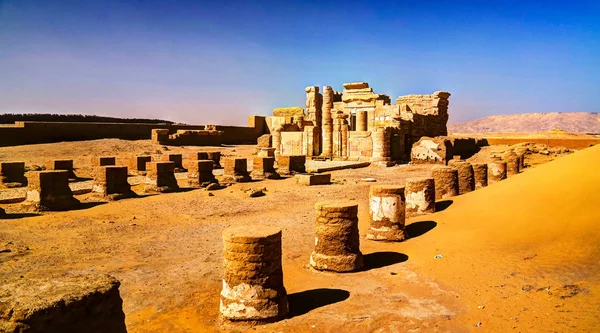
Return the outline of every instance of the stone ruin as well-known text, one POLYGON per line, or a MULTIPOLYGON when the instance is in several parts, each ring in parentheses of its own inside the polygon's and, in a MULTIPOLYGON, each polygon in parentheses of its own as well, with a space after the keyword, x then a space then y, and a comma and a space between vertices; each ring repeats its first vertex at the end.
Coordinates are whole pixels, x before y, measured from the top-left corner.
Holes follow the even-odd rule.
POLYGON ((0 286, 0 331, 8 333, 43 332, 79 332, 102 333, 107 332, 126 333, 125 316, 122 307, 123 302, 119 292, 120 282, 109 275, 82 275, 78 276, 69 276, 55 277, 51 279, 22 278, 6 281, 0 286))
POLYGON ((217 130, 215 125, 206 125, 204 130, 178 130, 173 134, 169 134, 169 129, 152 129, 151 139, 153 143, 157 144, 166 145, 221 145, 223 142, 223 136, 224 132, 217 130))
POLYGON ((91 163, 92 167, 108 166, 112 165, 116 165, 116 158, 112 156, 109 156, 97 157, 96 156, 91 158, 91 163))
POLYGON ((401 241, 406 239, 405 222, 405 187, 397 185, 372 185, 370 188, 369 200, 370 204, 369 208, 370 218, 370 228, 367 234, 367 239, 379 241, 401 241))
POLYGON ((459 160, 452 160, 447 164, 456 170, 458 174, 458 180, 459 190, 458 194, 461 195, 475 190, 475 184, 474 173, 473 168, 471 164, 467 162, 459 160))
POLYGON ((224 158, 224 165, 223 176, 222 181, 227 183, 240 182, 248 182, 252 180, 248 172, 247 159, 243 158, 224 158))
POLYGON ((25 201, 21 205, 26 210, 32 210, 36 211, 47 210, 55 210, 59 211, 72 209, 77 207, 80 203, 77 199, 73 197, 73 193, 69 185, 69 172, 65 170, 57 170, 53 171, 39 171, 29 172, 28 177, 28 184, 25 201))
POLYGON ((389 96, 374 93, 367 82, 344 83, 343 93, 335 91, 329 86, 323 87, 322 94, 317 86, 306 87, 306 108, 281 108, 275 109, 272 116, 265 118, 271 135, 271 147, 275 148, 275 155, 302 155, 308 158, 318 158, 340 160, 370 161, 378 165, 388 166, 396 162, 409 160, 412 144, 424 136, 447 136, 446 124, 448 119, 448 100, 450 93, 438 91, 430 95, 416 95, 400 96, 393 105, 389 96))
POLYGON ((439 200, 459 195, 459 189, 458 172, 457 170, 447 166, 434 166, 431 171, 431 177, 434 178, 435 186, 435 190, 436 200, 439 200))
POLYGON ((71 180, 75 180, 78 178, 77 177, 74 172, 74 167, 73 160, 53 160, 46 163, 46 170, 65 170, 69 172, 69 179, 71 180))
POLYGON ((229 227, 223 231, 224 267, 223 271, 222 288, 220 295, 220 312, 223 319, 228 322, 242 321, 260 323, 276 321, 286 316, 289 310, 287 293, 283 283, 281 229, 259 226, 229 227))
POLYGON ((188 177, 188 184, 194 187, 205 187, 211 184, 218 182, 213 174, 213 161, 205 159, 203 160, 196 160, 188 161, 186 164, 188 171, 187 179, 188 177))
POLYGON ((147 163, 146 183, 145 192, 170 192, 180 190, 174 174, 175 167, 175 163, 170 161, 163 161, 161 162, 153 162, 147 163))
POLYGON ((275 169, 274 165, 275 165, 275 157, 255 157, 253 160, 253 170, 251 173, 251 177, 254 179, 279 179, 280 176, 275 169))
POLYGON ((429 177, 422 177, 418 178, 410 178, 406 179, 405 193, 406 207, 406 217, 412 217, 432 213, 434 213, 436 209, 435 204, 435 182, 433 178, 429 177))
POLYGON ((165 154, 161 155, 161 160, 167 162, 173 162, 174 164, 174 171, 177 172, 181 172, 185 171, 185 169, 183 165, 183 158, 182 154, 178 154, 168 153, 170 154, 165 154))
POLYGON ((94 175, 92 189, 92 193, 101 200, 118 200, 120 199, 134 197, 135 193, 131 189, 131 187, 127 180, 128 176, 128 168, 125 166, 104 166, 96 168, 94 175))
POLYGON ((25 176, 25 162, 0 162, 0 188, 19 187, 27 185, 27 179, 25 176))
POLYGON ((129 170, 132 174, 141 175, 145 175, 147 170, 147 163, 151 162, 152 161, 152 157, 148 155, 138 155, 131 157, 131 158, 129 162, 129 170))

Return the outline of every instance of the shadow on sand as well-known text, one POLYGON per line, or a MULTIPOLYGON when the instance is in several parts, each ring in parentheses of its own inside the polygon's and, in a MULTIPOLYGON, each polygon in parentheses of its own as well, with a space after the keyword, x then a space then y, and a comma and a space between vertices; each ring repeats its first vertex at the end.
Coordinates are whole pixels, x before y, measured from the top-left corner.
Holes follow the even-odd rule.
POLYGON ((439 212, 444 210, 451 206, 453 202, 453 200, 444 200, 436 202, 436 212, 439 212))
POLYGON ((343 301, 349 298, 350 294, 348 291, 339 289, 320 288, 318 289, 308 290, 287 295, 290 307, 289 312, 289 318, 291 318, 305 314, 317 308, 343 301))
POLYGON ((409 239, 418 237, 428 232, 437 226, 437 223, 434 221, 418 221, 420 222, 415 222, 410 224, 406 226, 406 232, 408 236, 409 239))
POLYGON ((368 270, 380 268, 407 261, 408 259, 408 255, 402 253, 396 252, 386 251, 388 252, 376 252, 364 255, 363 257, 364 265, 362 271, 368 271, 368 270))

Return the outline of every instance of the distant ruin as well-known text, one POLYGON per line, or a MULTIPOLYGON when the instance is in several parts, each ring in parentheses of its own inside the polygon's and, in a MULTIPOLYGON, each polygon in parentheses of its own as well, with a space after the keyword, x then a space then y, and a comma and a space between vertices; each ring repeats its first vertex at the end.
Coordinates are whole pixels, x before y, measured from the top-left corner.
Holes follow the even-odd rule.
POLYGON ((266 117, 267 126, 272 136, 272 146, 278 155, 303 155, 309 158, 321 158, 337 160, 349 160, 368 161, 382 165, 389 165, 396 161, 408 161, 412 144, 424 136, 447 136, 448 109, 450 93, 441 91, 428 95, 408 95, 397 98, 396 104, 392 104, 389 96, 375 93, 366 82, 344 83, 342 92, 335 91, 329 86, 324 86, 322 94, 317 86, 306 87, 306 109, 297 108, 279 108, 274 110, 272 116, 266 117))

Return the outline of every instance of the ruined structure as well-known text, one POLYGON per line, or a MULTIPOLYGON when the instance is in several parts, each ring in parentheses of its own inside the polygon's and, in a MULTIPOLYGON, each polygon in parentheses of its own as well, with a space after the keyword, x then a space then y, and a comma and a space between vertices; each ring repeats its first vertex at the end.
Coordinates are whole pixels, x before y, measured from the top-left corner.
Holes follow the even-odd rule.
POLYGON ((502 156, 503 161, 506 162, 507 166, 506 168, 507 176, 517 175, 520 171, 521 164, 521 160, 517 154, 513 151, 511 150, 507 152, 502 156))
POLYGON ((280 155, 278 161, 278 170, 279 174, 284 175, 288 175, 298 173, 306 173, 306 166, 305 168, 306 161, 306 157, 302 155, 280 155))
POLYGON ((101 333, 107 332, 126 333, 125 316, 122 307, 123 301, 119 292, 120 282, 111 276, 98 274, 99 275, 70 275, 47 278, 17 278, 4 282, 0 287, 0 331, 8 333, 27 332, 78 332, 101 333))
POLYGON ((310 257, 310 265, 317 270, 322 270, 340 272, 348 272, 360 269, 363 265, 363 258, 359 248, 360 239, 358 228, 358 205, 352 202, 343 201, 339 202, 319 202, 315 205, 317 213, 315 232, 315 247, 310 257))
POLYGON ((283 282, 282 259, 281 230, 276 228, 254 225, 226 228, 223 233, 224 254, 222 288, 220 296, 220 313, 225 320, 231 321, 271 322, 283 318, 289 311, 287 295, 283 282))
POLYGON ((381 241, 401 241, 406 239, 405 224, 405 190, 404 186, 392 185, 372 185, 370 188, 370 228, 367 235, 367 239, 381 241))
POLYGON ((175 172, 180 172, 185 171, 185 169, 183 165, 183 158, 182 154, 164 154, 161 156, 161 160, 164 161, 169 162, 169 161, 174 163, 174 168, 175 172))
POLYGON ((116 158, 112 156, 105 156, 99 157, 95 156, 91 158, 91 163, 92 167, 98 167, 103 166, 116 165, 116 158))
POLYGON ((221 157, 221 152, 219 151, 209 151, 208 153, 207 151, 208 157, 208 159, 213 161, 213 168, 216 169, 221 169, 222 167, 220 163, 221 157))
POLYGON ((128 174, 128 170, 126 166, 102 166, 104 167, 99 167, 95 170, 92 188, 92 192, 103 199, 110 200, 116 200, 135 196, 135 193, 131 189, 131 187, 127 180, 128 174))
POLYGON ((298 108, 275 109, 272 116, 266 118, 266 124, 272 136, 272 146, 278 155, 303 155, 309 158, 324 158, 338 160, 353 160, 370 161, 378 165, 390 165, 397 161, 408 160, 412 144, 424 136, 447 136, 446 124, 448 119, 448 99, 451 95, 446 92, 436 92, 430 95, 416 95, 400 96, 393 105, 389 96, 375 93, 366 81, 343 84, 343 92, 336 92, 329 86, 324 86, 321 95, 319 87, 311 86, 306 88, 306 108, 303 112, 298 108))
POLYGON ((506 162, 498 161, 494 161, 489 163, 488 164, 488 185, 490 185, 505 179, 507 178, 507 164, 506 162))
POLYGON ((25 176, 25 162, 0 162, 0 188, 7 187, 19 187, 27 185, 27 179, 25 176))
POLYGON ((205 187, 212 183, 217 183, 217 181, 213 174, 213 160, 199 160, 187 161, 186 166, 188 170, 188 176, 187 174, 188 183, 193 187, 205 187))
POLYGON ((475 185, 474 172, 472 167, 470 163, 464 161, 456 160, 451 160, 448 164, 458 172, 459 194, 464 194, 475 190, 475 185))
POLYGON ((255 157, 253 160, 253 170, 250 176, 254 179, 279 179, 280 175, 276 171, 274 166, 275 162, 275 157, 255 157))
POLYGON ((438 200, 455 196, 459 194, 458 172, 457 170, 447 166, 434 166, 431 171, 431 177, 434 178, 435 186, 435 190, 436 200, 438 200))
POLYGON ((206 125, 204 130, 178 130, 173 134, 169 134, 169 129, 152 129, 152 143, 166 145, 221 145, 223 142, 223 136, 224 132, 216 129, 215 125, 206 125))
POLYGON ((129 171, 132 173, 140 175, 145 175, 147 170, 147 163, 151 162, 152 161, 152 157, 148 155, 142 155, 138 156, 132 156, 129 162, 129 171))
POLYGON ((223 182, 247 182, 252 180, 248 172, 247 168, 247 159, 243 158, 226 158, 224 161, 223 182))
POLYGON ((68 210, 74 208, 81 203, 73 197, 73 193, 69 186, 69 172, 64 170, 57 170, 55 171, 38 171, 29 173, 28 184, 26 199, 22 204, 24 210, 68 210))
POLYGON ((169 192, 178 190, 179 188, 177 181, 174 174, 175 164, 174 162, 168 162, 165 161, 161 162, 153 162, 147 163, 146 184, 145 191, 150 192, 169 192))
POLYGON ((318 185, 323 185, 330 184, 331 182, 331 174, 327 173, 317 173, 313 174, 299 174, 295 175, 296 180, 298 184, 309 186, 318 185))
POLYGON ((410 178, 406 179, 405 193, 406 207, 406 217, 410 217, 433 213, 435 212, 435 182, 433 178, 429 177, 423 177, 419 178, 410 178))
POLYGON ((484 163, 474 163, 476 164, 472 164, 474 174, 475 188, 476 189, 478 189, 482 187, 486 187, 488 184, 488 165, 484 163))
POLYGON ((65 170, 69 172, 69 179, 72 180, 76 180, 77 178, 74 172, 74 169, 73 160, 53 160, 46 163, 46 170, 65 170))

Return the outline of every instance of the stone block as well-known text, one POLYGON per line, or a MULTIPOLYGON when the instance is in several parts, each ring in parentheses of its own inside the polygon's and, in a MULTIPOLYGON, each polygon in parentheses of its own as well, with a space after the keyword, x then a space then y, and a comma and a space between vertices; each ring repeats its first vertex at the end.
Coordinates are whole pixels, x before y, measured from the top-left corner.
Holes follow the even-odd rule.
POLYGON ((69 179, 73 180, 77 178, 74 172, 74 167, 73 160, 53 160, 46 163, 46 170, 65 170, 69 172, 69 179))
POLYGON ((405 211, 406 207, 405 200, 405 187, 397 185, 371 185, 369 194, 370 202, 369 210, 370 214, 370 228, 367 235, 367 239, 378 241, 404 241, 407 237, 405 227, 405 211))
POLYGON ((125 316, 122 307, 123 302, 119 292, 120 282, 111 276, 103 275, 83 275, 79 276, 64 276, 49 278, 17 278, 6 281, 0 286, 0 331, 10 333, 42 332, 57 333, 78 332, 101 333, 107 332, 120 333, 126 333, 125 316))
POLYGON ((437 137, 433 138, 429 137, 423 137, 413 145, 411 151, 411 164, 447 164, 448 160, 452 158, 452 145, 450 140, 444 137, 437 137))
POLYGON ((152 129, 151 134, 151 139, 153 143, 158 144, 163 144, 168 142, 169 138, 169 130, 167 129, 152 129))
POLYGON ((272 136, 269 134, 264 134, 257 139, 257 147, 262 148, 268 148, 272 146, 272 136))
POLYGON ((25 176, 25 162, 0 162, 0 187, 21 187, 27 185, 27 179, 25 176))
POLYGON ((275 148, 259 148, 257 156, 260 157, 275 157, 275 148))
POLYGON ((145 175, 145 174, 147 170, 147 163, 148 163, 152 161, 152 157, 147 155, 137 155, 139 156, 134 156, 130 159, 129 166, 129 171, 135 174, 145 175))
POLYGON ((219 151, 213 151, 211 152, 207 152, 208 156, 208 159, 213 160, 213 168, 216 169, 221 169, 222 167, 220 163, 221 157, 221 152, 219 151))
POLYGON ((455 196, 459 194, 458 172, 457 170, 447 166, 434 166, 431 172, 431 177, 434 178, 435 186, 435 190, 436 200, 444 199, 455 196))
POLYGON ((418 178, 410 178, 406 179, 405 195, 406 203, 406 213, 407 217, 411 217, 434 213, 435 211, 435 182, 434 178, 428 177, 420 177, 418 178))
POLYGON ((128 168, 125 166, 102 166, 104 167, 99 167, 95 170, 92 188, 92 192, 103 199, 112 200, 116 200, 135 196, 135 193, 131 189, 131 187, 127 180, 128 176, 128 168))
POLYGON ((174 162, 160 161, 162 162, 151 162, 147 163, 146 184, 147 185, 145 190, 148 192, 166 192, 175 191, 179 189, 177 181, 174 174, 175 164, 174 162))
POLYGON ((284 175, 289 175, 299 173, 306 173, 306 167, 305 169, 306 160, 306 156, 300 155, 279 155, 278 160, 278 170, 279 174, 284 175))
POLYGON ((279 179, 280 175, 276 172, 274 167, 275 159, 274 157, 255 157, 253 160, 253 170, 250 176, 254 179, 279 179))
POLYGON ((459 194, 464 194, 475 190, 475 185, 474 172, 472 167, 470 163, 464 161, 456 160, 450 160, 448 163, 449 166, 457 170, 458 174, 459 190, 459 194))
POLYGON ((326 185, 331 183, 331 174, 325 173, 318 173, 314 174, 299 174, 295 175, 296 180, 298 184, 303 185, 309 186, 318 185, 326 185))
POLYGON ((185 169, 183 165, 183 161, 182 154, 165 154, 161 155, 161 160, 164 161, 169 162, 173 162, 174 164, 174 171, 177 172, 185 171, 185 169))
POLYGON ((247 168, 247 159, 243 158, 225 158, 224 161, 223 182, 247 182, 252 180, 248 172, 247 168))
POLYGON ((92 167, 108 166, 117 164, 116 163, 116 158, 114 157, 102 156, 104 157, 92 157, 91 159, 91 163, 92 167))
POLYGON ((188 182, 191 186, 196 187, 205 187, 213 183, 218 183, 213 173, 213 160, 203 160, 187 161, 186 165, 188 169, 188 182))
POLYGON ((28 186, 25 200, 22 205, 25 210, 67 210, 75 208, 81 203, 73 197, 73 193, 69 186, 69 172, 65 170, 55 170, 53 171, 35 171, 29 173, 28 186))

